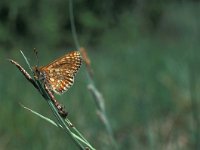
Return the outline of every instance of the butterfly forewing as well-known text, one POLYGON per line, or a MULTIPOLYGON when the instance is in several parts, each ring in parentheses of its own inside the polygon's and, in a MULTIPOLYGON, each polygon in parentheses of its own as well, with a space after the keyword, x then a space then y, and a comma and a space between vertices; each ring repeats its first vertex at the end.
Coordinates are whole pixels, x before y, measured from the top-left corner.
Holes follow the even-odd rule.
POLYGON ((77 51, 73 51, 57 59, 51 63, 45 66, 38 68, 37 69, 43 77, 41 77, 45 79, 44 80, 43 82, 53 91, 58 94, 63 94, 61 93, 65 92, 73 85, 74 81, 74 77, 81 65, 81 57, 79 52, 77 51))
POLYGON ((78 51, 75 51, 71 52, 57 59, 51 63, 46 66, 42 67, 43 68, 47 68, 49 69, 54 68, 54 69, 58 68, 62 69, 61 68, 65 69, 74 74, 77 72, 80 67, 81 63, 81 57, 79 52, 78 51))

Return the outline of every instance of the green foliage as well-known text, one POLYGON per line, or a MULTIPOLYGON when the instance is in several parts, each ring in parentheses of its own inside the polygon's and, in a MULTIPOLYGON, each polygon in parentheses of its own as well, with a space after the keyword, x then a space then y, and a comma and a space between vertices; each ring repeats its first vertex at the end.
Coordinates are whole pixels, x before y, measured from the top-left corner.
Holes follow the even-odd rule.
MULTIPOLYGON (((75 22, 80 43, 88 49, 88 53, 91 59, 96 84, 104 96, 107 111, 120 149, 141 149, 145 150, 154 149, 184 149, 199 149, 198 141, 199 127, 198 111, 199 107, 199 71, 200 50, 199 39, 199 21, 198 17, 200 4, 196 2, 185 1, 181 2, 177 1, 111 1, 89 1, 79 0, 74 2, 75 22)), ((26 64, 18 51, 22 49, 29 58, 33 66, 37 63, 32 51, 35 46, 39 52, 39 63, 43 65, 75 48, 70 29, 68 2, 60 0, 56 1, 43 0, 39 1, 11 1, 1 0, 0 5, 0 99, 1 120, 0 129, 0 149, 49 149, 77 149, 70 140, 57 129, 38 118, 27 112, 17 104, 21 103, 38 112, 51 117, 51 112, 41 97, 15 68, 6 61, 7 58, 16 59, 22 66, 26 64)), ((96 115, 95 105, 87 89, 85 71, 83 66, 76 77, 74 86, 66 94, 57 97, 66 107, 69 112, 69 117, 92 145, 98 149, 109 149, 109 141, 104 128, 96 115)))

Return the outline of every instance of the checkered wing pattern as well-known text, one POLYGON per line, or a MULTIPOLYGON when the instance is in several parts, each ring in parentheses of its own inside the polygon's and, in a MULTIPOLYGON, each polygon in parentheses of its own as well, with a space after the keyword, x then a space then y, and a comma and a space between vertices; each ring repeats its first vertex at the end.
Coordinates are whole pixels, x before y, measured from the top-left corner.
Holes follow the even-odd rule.
POLYGON ((81 56, 79 52, 77 51, 73 51, 57 59, 51 63, 45 66, 37 68, 38 71, 40 75, 41 76, 37 78, 43 78, 43 82, 53 91, 58 94, 62 94, 68 90, 73 84, 74 82, 74 78, 81 65, 81 56))

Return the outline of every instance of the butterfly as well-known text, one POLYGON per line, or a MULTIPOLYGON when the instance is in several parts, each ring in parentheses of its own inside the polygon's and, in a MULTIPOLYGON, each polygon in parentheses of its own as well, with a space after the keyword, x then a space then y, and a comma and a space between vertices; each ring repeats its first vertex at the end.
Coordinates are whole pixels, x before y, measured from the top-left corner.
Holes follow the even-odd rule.
POLYGON ((61 57, 55 60, 49 64, 45 66, 37 67, 37 66, 33 68, 35 76, 34 77, 38 80, 39 80, 49 88, 47 89, 49 89, 57 94, 62 94, 68 90, 73 84, 74 82, 74 78, 80 67, 82 62, 81 55, 79 51, 72 51, 61 57))

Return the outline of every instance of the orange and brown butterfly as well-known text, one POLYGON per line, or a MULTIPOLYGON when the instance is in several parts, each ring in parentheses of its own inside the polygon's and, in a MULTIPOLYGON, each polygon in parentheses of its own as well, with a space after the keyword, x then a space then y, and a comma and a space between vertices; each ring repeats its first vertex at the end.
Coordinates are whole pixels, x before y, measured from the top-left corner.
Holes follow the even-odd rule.
POLYGON ((35 78, 43 82, 48 88, 49 89, 57 94, 62 94, 68 90, 73 84, 74 82, 74 78, 81 65, 82 59, 79 51, 72 51, 61 57, 57 59, 49 64, 45 66, 38 67, 34 67, 35 78))

